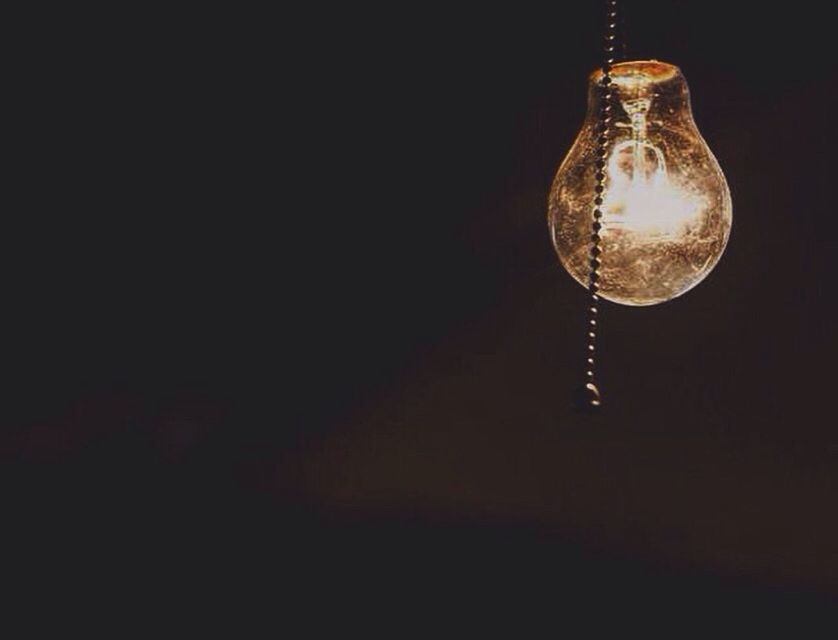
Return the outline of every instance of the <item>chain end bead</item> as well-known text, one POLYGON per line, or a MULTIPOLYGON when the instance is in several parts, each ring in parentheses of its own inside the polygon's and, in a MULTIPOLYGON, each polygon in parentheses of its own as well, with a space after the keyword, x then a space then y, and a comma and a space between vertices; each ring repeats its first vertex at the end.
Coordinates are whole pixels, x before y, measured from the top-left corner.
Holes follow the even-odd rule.
POLYGON ((585 412, 598 412, 601 408, 601 395, 595 383, 591 382, 587 382, 584 386, 579 389, 576 394, 575 402, 578 409, 585 412))

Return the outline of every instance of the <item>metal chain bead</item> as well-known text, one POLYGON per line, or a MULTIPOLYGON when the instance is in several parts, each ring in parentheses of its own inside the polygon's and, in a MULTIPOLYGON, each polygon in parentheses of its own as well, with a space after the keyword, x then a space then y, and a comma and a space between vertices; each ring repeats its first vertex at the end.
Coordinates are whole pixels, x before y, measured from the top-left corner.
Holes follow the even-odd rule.
POLYGON ((590 268, 588 287, 591 302, 588 311, 586 361, 585 373, 586 380, 582 402, 584 408, 595 409, 601 407, 601 398, 599 390, 595 383, 596 376, 595 359, 599 309, 599 286, 602 248, 600 232, 602 228, 601 222, 606 180, 606 165, 609 152, 609 141, 611 133, 613 95, 611 69, 615 61, 618 21, 617 0, 606 0, 606 18, 601 80, 599 85, 600 107, 595 156, 595 195, 591 229, 590 268))

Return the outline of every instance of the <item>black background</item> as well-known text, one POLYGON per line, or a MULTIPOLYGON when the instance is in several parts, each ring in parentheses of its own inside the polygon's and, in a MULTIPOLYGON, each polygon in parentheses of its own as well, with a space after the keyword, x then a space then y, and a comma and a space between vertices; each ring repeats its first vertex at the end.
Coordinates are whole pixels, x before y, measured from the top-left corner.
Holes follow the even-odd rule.
POLYGON ((278 9, 79 10, 28 17, 10 61, 13 149, 3 239, 4 394, 1 438, 7 554, 21 563, 35 598, 93 576, 115 602, 123 591, 205 604, 220 593, 259 594, 280 614, 306 601, 324 614, 348 603, 361 624, 403 611, 402 620, 427 620, 441 609, 491 621, 483 603, 525 600, 529 618, 618 605, 639 610, 698 604, 751 614, 783 607, 827 607, 836 589, 836 440, 833 412, 835 233, 835 64, 829 27, 815 2, 741 9, 722 2, 659 2, 627 2, 627 55, 677 63, 690 83, 696 122, 726 173, 735 207, 731 243, 714 273, 689 295, 655 308, 603 308, 600 367, 605 410, 595 417, 575 413, 570 395, 580 378, 584 293, 559 267, 546 228, 546 198, 553 175, 584 116, 587 75, 599 63, 600 3, 497 6, 323 6, 305 14, 278 9))

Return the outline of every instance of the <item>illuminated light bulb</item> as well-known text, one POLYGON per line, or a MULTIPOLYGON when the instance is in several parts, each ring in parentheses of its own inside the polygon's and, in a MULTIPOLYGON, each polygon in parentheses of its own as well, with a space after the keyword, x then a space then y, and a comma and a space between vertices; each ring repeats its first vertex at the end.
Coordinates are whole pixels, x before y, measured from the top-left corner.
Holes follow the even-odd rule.
MULTIPOLYGON (((614 65, 611 71, 613 99, 600 235, 599 296, 617 303, 639 306, 663 302, 681 295, 702 281, 716 265, 727 244, 733 217, 729 188, 719 165, 693 121, 687 84, 678 67, 655 61, 633 61, 614 65)), ((588 285, 591 268, 591 242, 596 179, 596 127, 599 120, 601 70, 591 74, 587 117, 578 136, 555 176, 549 200, 549 220, 553 242, 563 267, 583 286, 588 285)))

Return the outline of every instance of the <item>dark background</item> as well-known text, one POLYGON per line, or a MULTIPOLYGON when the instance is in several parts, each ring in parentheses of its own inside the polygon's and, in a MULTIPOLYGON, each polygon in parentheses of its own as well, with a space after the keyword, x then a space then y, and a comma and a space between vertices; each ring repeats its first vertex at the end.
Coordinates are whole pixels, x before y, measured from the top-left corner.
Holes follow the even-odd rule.
POLYGON ((836 594, 838 449, 833 412, 835 233, 834 203, 836 74, 830 27, 813 1, 749 10, 721 2, 626 2, 627 55, 675 62, 690 82, 696 122, 726 173, 734 204, 734 226, 725 256, 709 278, 689 295, 654 308, 603 307, 600 366, 605 408, 597 417, 575 413, 570 399, 581 373, 584 292, 560 269, 546 230, 546 200, 553 174, 582 122, 588 73, 599 63, 601 3, 317 8, 307 15, 278 9, 120 9, 37 14, 24 20, 10 63, 13 149, 3 240, 4 400, 0 409, 6 554, 24 569, 27 597, 74 590, 82 575, 101 585, 111 605, 126 591, 179 604, 258 592, 279 615, 312 602, 327 619, 340 606, 353 610, 356 624, 396 613, 400 620, 426 620, 442 610, 487 622, 487 609, 524 600, 528 619, 618 606, 639 611, 638 626, 680 605, 759 615, 782 608, 827 609, 836 594))

